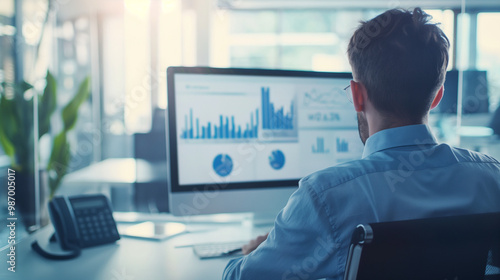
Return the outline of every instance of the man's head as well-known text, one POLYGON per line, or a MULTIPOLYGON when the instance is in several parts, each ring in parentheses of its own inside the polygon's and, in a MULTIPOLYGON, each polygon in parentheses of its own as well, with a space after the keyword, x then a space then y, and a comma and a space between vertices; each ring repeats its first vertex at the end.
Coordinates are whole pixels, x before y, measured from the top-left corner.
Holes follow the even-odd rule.
MULTIPOLYGON (((439 101, 434 102, 437 93, 441 90, 444 82, 448 60, 449 41, 440 28, 435 24, 429 23, 430 17, 418 7, 412 12, 398 9, 390 10, 366 22, 362 22, 351 38, 348 47, 348 55, 355 81, 353 91, 357 90, 357 84, 363 87, 370 104, 380 117, 386 121, 399 120, 405 123, 420 123, 425 120, 431 107, 436 106, 439 101)), ((363 132, 362 129, 368 129, 368 123, 360 123, 360 132, 363 142, 368 138, 367 131, 363 132)), ((366 122, 364 108, 357 106, 358 120, 366 122)))

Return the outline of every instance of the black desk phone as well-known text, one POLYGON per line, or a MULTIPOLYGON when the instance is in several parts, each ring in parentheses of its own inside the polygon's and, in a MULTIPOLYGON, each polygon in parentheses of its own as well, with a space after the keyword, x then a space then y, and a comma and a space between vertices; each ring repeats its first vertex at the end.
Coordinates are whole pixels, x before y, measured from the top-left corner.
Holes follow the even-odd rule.
POLYGON ((55 238, 59 243, 62 249, 73 251, 69 254, 62 255, 50 253, 42 249, 35 240, 32 244, 32 248, 44 257, 52 259, 67 259, 79 256, 83 248, 114 242, 120 238, 117 229, 116 224, 112 216, 112 210, 109 200, 103 195, 83 195, 68 197, 58 196, 53 198, 48 204, 50 216, 55 230, 55 238))

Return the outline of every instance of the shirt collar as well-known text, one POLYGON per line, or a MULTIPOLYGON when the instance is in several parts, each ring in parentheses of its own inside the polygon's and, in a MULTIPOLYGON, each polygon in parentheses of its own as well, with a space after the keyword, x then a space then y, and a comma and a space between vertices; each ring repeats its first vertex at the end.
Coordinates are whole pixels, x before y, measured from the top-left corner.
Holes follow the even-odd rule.
POLYGON ((382 130, 370 136, 366 141, 362 157, 365 158, 374 153, 380 151, 387 149, 404 146, 422 145, 433 144, 437 144, 437 142, 429 128, 423 124, 412 125, 393 128, 382 130))

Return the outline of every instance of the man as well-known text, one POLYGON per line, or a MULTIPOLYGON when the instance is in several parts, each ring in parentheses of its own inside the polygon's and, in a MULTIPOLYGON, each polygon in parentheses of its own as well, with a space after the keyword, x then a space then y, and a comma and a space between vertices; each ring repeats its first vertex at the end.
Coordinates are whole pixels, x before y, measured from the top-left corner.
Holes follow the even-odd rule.
POLYGON ((286 206, 277 216, 274 227, 267 236, 260 237, 243 248, 248 255, 238 259, 231 260, 224 271, 224 279, 342 279, 352 232, 356 225, 364 223, 500 211, 500 163, 489 156, 437 143, 426 125, 430 109, 437 106, 443 95, 443 86, 448 60, 449 41, 439 27, 428 22, 429 16, 418 8, 413 11, 390 10, 359 26, 349 42, 348 55, 354 77, 350 84, 354 107, 358 116, 359 134, 365 146, 362 159, 346 163, 317 172, 302 179, 297 190, 290 198, 286 206))

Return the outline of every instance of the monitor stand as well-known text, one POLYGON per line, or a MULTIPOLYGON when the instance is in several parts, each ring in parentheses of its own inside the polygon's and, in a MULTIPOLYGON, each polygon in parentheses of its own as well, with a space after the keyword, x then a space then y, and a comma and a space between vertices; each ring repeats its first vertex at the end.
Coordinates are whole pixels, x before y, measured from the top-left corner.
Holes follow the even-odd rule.
POLYGON ((240 213, 218 214, 203 215, 176 217, 165 213, 157 214, 135 213, 131 212, 125 213, 115 212, 114 215, 118 223, 119 232, 124 236, 155 240, 162 240, 185 233, 211 231, 220 226, 233 226, 245 228, 249 233, 250 239, 266 233, 272 229, 277 213, 258 212, 254 213, 240 213))
POLYGON ((186 229, 186 225, 182 223, 176 222, 155 222, 147 221, 133 225, 132 225, 120 230, 120 235, 122 236, 161 241, 181 234, 188 233, 186 229))
POLYGON ((250 225, 254 227, 272 227, 276 218, 276 213, 254 212, 256 213, 249 213, 249 217, 247 218, 250 219, 243 222, 244 223, 251 223, 250 225))

